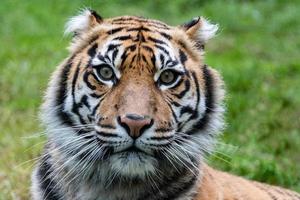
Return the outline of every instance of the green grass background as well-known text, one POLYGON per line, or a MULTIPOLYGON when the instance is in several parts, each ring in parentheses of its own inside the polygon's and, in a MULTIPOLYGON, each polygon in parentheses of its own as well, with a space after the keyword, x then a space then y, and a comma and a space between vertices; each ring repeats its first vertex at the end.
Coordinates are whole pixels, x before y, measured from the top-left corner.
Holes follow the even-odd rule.
POLYGON ((11 0, 0 0, 0 7, 0 157, 0 199, 29 199, 30 175, 34 161, 41 151, 45 137, 35 134, 43 131, 37 117, 38 108, 50 74, 58 63, 68 55, 66 48, 70 38, 63 38, 63 27, 68 17, 77 13, 80 8, 87 7, 92 7, 105 17, 128 14, 154 18, 162 20, 174 25, 180 24, 196 16, 203 15, 212 21, 220 24, 220 30, 218 35, 207 47, 207 57, 206 62, 220 71, 224 77, 228 92, 227 101, 228 109, 226 120, 228 124, 217 148, 218 152, 208 160, 215 167, 252 179, 291 188, 300 192, 300 36, 300 1, 292 1, 269 0, 261 1, 248 1, 172 0, 168 1, 164 0, 141 1, 135 0, 118 1, 100 0, 95 1, 63 0, 44 1, 34 0, 23 1, 11 0))

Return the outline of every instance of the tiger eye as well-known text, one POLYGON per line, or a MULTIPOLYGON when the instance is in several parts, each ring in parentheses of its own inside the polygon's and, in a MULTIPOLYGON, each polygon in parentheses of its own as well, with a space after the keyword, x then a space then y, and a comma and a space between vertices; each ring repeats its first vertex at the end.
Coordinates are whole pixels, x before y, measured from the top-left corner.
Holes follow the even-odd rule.
POLYGON ((105 79, 106 80, 112 79, 114 74, 113 69, 112 71, 111 67, 107 66, 102 66, 99 71, 101 78, 105 79))
POLYGON ((169 84, 173 83, 176 79, 176 76, 174 72, 170 70, 165 70, 167 71, 162 72, 160 76, 160 82, 163 84, 169 84))

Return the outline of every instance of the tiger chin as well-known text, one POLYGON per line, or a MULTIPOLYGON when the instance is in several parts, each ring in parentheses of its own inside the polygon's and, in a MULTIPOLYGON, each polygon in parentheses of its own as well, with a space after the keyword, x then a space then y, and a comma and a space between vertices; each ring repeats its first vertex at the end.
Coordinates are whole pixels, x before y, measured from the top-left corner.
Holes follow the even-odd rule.
POLYGON ((218 72, 204 63, 204 48, 207 42, 216 35, 218 27, 202 17, 197 17, 182 25, 174 27, 159 21, 140 17, 126 16, 104 19, 93 10, 84 10, 77 16, 70 19, 66 26, 66 33, 74 35, 69 48, 70 55, 57 68, 51 78, 41 110, 41 118, 46 128, 47 140, 43 154, 32 175, 32 196, 34 200, 174 200, 217 200, 260 199, 266 200, 293 199, 300 199, 299 195, 291 191, 277 187, 251 181, 212 169, 204 163, 204 158, 212 152, 217 136, 222 130, 224 108, 223 104, 224 92, 223 82, 218 72))

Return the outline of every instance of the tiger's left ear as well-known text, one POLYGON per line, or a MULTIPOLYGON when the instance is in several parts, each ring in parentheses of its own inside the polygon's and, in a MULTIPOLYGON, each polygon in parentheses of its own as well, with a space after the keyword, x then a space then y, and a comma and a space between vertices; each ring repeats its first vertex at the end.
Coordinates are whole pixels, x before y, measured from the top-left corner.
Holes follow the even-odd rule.
POLYGON ((102 17, 99 14, 92 10, 88 9, 83 9, 77 16, 71 17, 65 26, 65 34, 69 34, 72 33, 74 37, 79 36, 83 33, 88 31, 90 30, 97 25, 102 23, 103 21, 102 17))
POLYGON ((197 17, 182 25, 181 28, 184 30, 191 40, 195 41, 198 48, 200 49, 204 49, 204 47, 208 40, 212 38, 216 35, 216 33, 218 30, 218 25, 216 24, 211 24, 209 21, 202 17, 197 17))

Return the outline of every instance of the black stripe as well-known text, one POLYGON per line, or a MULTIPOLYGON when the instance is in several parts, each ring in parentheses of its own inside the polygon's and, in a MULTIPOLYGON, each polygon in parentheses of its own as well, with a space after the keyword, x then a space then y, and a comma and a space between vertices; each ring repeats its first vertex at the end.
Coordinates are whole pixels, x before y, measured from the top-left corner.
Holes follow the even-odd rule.
POLYGON ((178 94, 171 94, 173 95, 180 99, 184 97, 184 96, 190 89, 190 82, 187 78, 184 82, 185 87, 183 91, 182 91, 178 94))
POLYGON ((177 61, 168 60, 166 63, 166 67, 167 66, 171 68, 179 64, 178 63, 177 61))
MULTIPOLYGON (((98 137, 97 136, 96 140, 101 143, 104 144, 104 143, 113 145, 116 144, 120 144, 123 142, 121 141, 116 141, 106 140, 104 139, 104 140, 98 137)), ((106 138, 110 136, 99 135, 102 136, 103 136, 103 138, 105 137, 106 138)), ((113 135, 112 137, 114 137, 113 135)))
POLYGON ((148 40, 149 40, 155 43, 167 45, 164 41, 154 38, 150 36, 149 35, 148 40))
POLYGON ((207 66, 205 65, 203 68, 204 77, 205 81, 206 101, 205 99, 206 107, 206 112, 210 113, 210 111, 211 113, 213 108, 214 110, 214 97, 213 93, 214 89, 213 80, 212 76, 207 66))
POLYGON ((169 55, 169 52, 163 47, 157 44, 155 44, 155 47, 161 50, 166 54, 169 55))
MULTIPOLYGON (((173 89, 177 87, 182 83, 183 83, 184 79, 181 78, 176 84, 171 87, 169 87, 169 89, 173 89)), ((175 94, 174 93, 174 95, 175 95, 175 94)))
MULTIPOLYGON (((189 119, 182 123, 179 127, 178 131, 181 132, 182 129, 186 123, 193 119, 196 119, 198 116, 198 109, 200 101, 200 89, 198 80, 196 76, 195 72, 192 72, 192 76, 195 83, 197 97, 195 109, 194 107, 193 112, 188 112, 192 114, 189 118, 189 119)), ((181 110, 181 115, 186 111, 182 110, 181 110)))
POLYGON ((134 62, 137 56, 137 54, 136 54, 132 56, 129 64, 129 68, 134 68, 133 62, 134 62))
POLYGON ((115 59, 119 51, 117 48, 113 53, 112 56, 112 61, 114 64, 115 60, 115 59))
POLYGON ((121 28, 117 28, 107 31, 107 34, 111 34, 109 35, 114 34, 123 30, 123 27, 119 27, 121 28))
POLYGON ((83 95, 81 99, 82 104, 85 105, 90 111, 90 105, 87 100, 88 98, 88 96, 87 95, 83 95))
POLYGON ((122 137, 115 133, 111 133, 100 131, 96 131, 97 134, 103 137, 111 137, 118 138, 122 138, 122 137))
POLYGON ((89 81, 89 77, 90 75, 94 77, 94 78, 100 82, 100 81, 95 75, 94 76, 92 72, 88 71, 86 71, 83 76, 83 79, 87 86, 92 90, 96 90, 96 86, 91 84, 89 81))
POLYGON ((185 53, 180 49, 179 50, 179 55, 181 63, 184 65, 187 60, 187 57, 185 53))
POLYGON ((108 63, 112 63, 112 62, 108 55, 106 53, 105 58, 110 62, 108 63))
POLYGON ((132 28, 127 29, 128 32, 135 31, 140 31, 151 32, 151 30, 145 27, 141 26, 140 27, 132 28))
MULTIPOLYGON (((89 45, 93 43, 98 39, 101 37, 98 35, 96 35, 94 36, 87 42, 89 45)), ((84 46, 82 47, 76 51, 78 53, 83 51, 86 47, 87 46, 84 46)))
POLYGON ((170 35, 163 32, 160 32, 158 33, 167 39, 170 40, 172 40, 172 37, 170 35))
POLYGON ((108 52, 115 49, 121 45, 119 44, 110 44, 107 49, 107 53, 108 52))
MULTIPOLYGON (((147 23, 148 28, 150 25, 152 29, 153 28, 156 28, 160 30, 162 29, 166 30, 170 30, 170 28, 168 27, 162 26, 152 23, 147 23)), ((136 26, 139 25, 135 22, 113 22, 113 24, 122 25, 132 26, 136 26)))
POLYGON ((57 91, 56 98, 56 106, 58 107, 57 112, 58 117, 59 117, 63 124, 65 124, 69 126, 73 126, 74 123, 71 117, 68 113, 64 112, 64 105, 65 99, 67 95, 67 82, 70 69, 71 69, 74 56, 72 56, 66 63, 66 65, 64 66, 62 71, 60 75, 60 80, 58 85, 59 87, 57 91))
POLYGON ((98 44, 96 42, 89 50, 88 48, 88 52, 87 52, 90 57, 93 58, 95 56, 97 48, 98 48, 98 44))
POLYGON ((174 129, 168 128, 158 128, 154 130, 156 131, 154 132, 169 132, 173 130, 174 129))
POLYGON ((131 51, 135 51, 136 49, 136 44, 132 44, 134 45, 131 45, 125 48, 124 51, 130 50, 131 51))
POLYGON ((170 28, 167 25, 161 22, 147 19, 143 18, 126 17, 125 17, 123 17, 115 19, 111 22, 131 22, 129 21, 136 22, 146 22, 144 23, 159 25, 163 27, 170 28))
POLYGON ((194 109, 190 106, 183 106, 180 110, 180 117, 184 114, 186 113, 191 114, 195 113, 194 112, 194 109))
MULTIPOLYGON (((151 140, 158 140, 156 141, 163 140, 169 140, 173 138, 175 136, 172 135, 170 136, 159 136, 161 137, 156 136, 150 137, 151 140)), ((147 138, 148 141, 150 139, 148 138, 147 138)), ((170 129, 168 130, 172 130, 174 129, 170 129)), ((160 130, 159 132, 161 132, 160 130)), ((166 130, 165 132, 167 132, 166 130)))
POLYGON ((163 54, 160 54, 160 61, 163 69, 164 66, 165 58, 163 54))
POLYGON ((142 45, 142 48, 151 53, 154 53, 153 49, 151 47, 144 45, 142 45))
POLYGON ((124 64, 128 56, 127 52, 128 50, 129 49, 125 50, 124 50, 123 54, 121 56, 121 61, 122 59, 120 66, 120 68, 124 67, 124 64))
POLYGON ((37 175, 40 180, 40 185, 43 195, 43 199, 46 200, 58 200, 63 198, 59 192, 57 187, 55 187, 57 183, 51 177, 52 172, 53 174, 53 170, 51 165, 49 162, 50 155, 44 155, 41 161, 41 163, 38 169, 37 175))
POLYGON ((100 98, 104 95, 102 94, 90 93, 89 95, 94 98, 100 98))
POLYGON ((144 45, 140 46, 147 51, 152 54, 151 57, 151 61, 153 66, 155 66, 156 59, 153 49, 151 47, 144 45))
POLYGON ((72 94, 74 102, 75 100, 75 88, 77 80, 79 73, 80 68, 79 68, 81 64, 81 61, 80 61, 77 66, 76 69, 72 82, 72 94))
POLYGON ((168 101, 167 104, 169 107, 172 113, 172 115, 176 123, 178 123, 178 119, 173 109, 172 108, 172 107, 168 101))
POLYGON ((171 103, 173 105, 177 107, 183 106, 177 102, 173 100, 171 103))
POLYGON ((91 44, 96 41, 99 37, 99 35, 95 35, 95 37, 94 35, 88 43, 89 44, 91 44))
POLYGON ((103 100, 99 100, 98 104, 95 106, 91 114, 93 116, 95 116, 96 112, 100 105, 102 101, 103 100))
POLYGON ((148 63, 148 61, 144 55, 142 55, 142 59, 147 65, 151 65, 148 63))
MULTIPOLYGON (((81 102, 77 103, 74 101, 72 106, 72 110, 73 114, 74 114, 78 117, 81 124, 86 124, 88 123, 84 120, 79 111, 80 108, 82 108, 82 104, 81 102)), ((79 100, 82 101, 82 100, 83 99, 79 100)))
MULTIPOLYGON (((105 57, 99 54, 97 57, 100 60, 104 62, 106 62, 105 57)), ((89 66, 96 67, 91 65, 88 65, 88 68, 89 66)), ((90 59, 90 64, 92 59, 90 59)), ((96 66, 97 66, 97 65, 96 66)))
POLYGON ((83 102, 87 103, 88 107, 89 109, 89 105, 88 105, 87 100, 87 96, 85 95, 81 98, 81 102, 79 103, 76 102, 75 95, 75 89, 76 83, 78 76, 80 67, 79 69, 79 67, 81 63, 80 61, 79 64, 77 66, 72 82, 72 100, 73 98, 72 112, 76 115, 77 115, 80 121, 80 123, 85 124, 86 124, 85 120, 83 118, 80 114, 79 112, 79 108, 83 107, 82 106, 82 102, 83 102))
POLYGON ((130 35, 126 35, 124 36, 120 36, 113 39, 114 40, 118 40, 123 41, 127 40, 132 39, 130 35))
POLYGON ((113 126, 114 125, 106 124, 100 124, 98 125, 102 128, 113 129, 117 128, 113 126))
POLYGON ((145 42, 146 41, 144 35, 143 36, 142 32, 138 32, 137 38, 133 41, 140 42, 145 42))
POLYGON ((200 101, 200 89, 198 80, 196 76, 195 72, 192 72, 192 76, 195 83, 197 98, 196 102, 196 106, 193 114, 188 121, 192 119, 194 119, 198 117, 198 109, 200 101))
POLYGON ((207 66, 205 64, 203 67, 203 72, 205 83, 205 103, 206 107, 204 115, 193 127, 193 128, 185 133, 189 134, 193 134, 195 131, 199 130, 203 130, 207 125, 210 119, 210 115, 212 111, 213 113, 214 107, 214 88, 213 79, 207 66))
POLYGON ((153 66, 156 67, 156 58, 154 52, 151 57, 151 61, 153 66))

